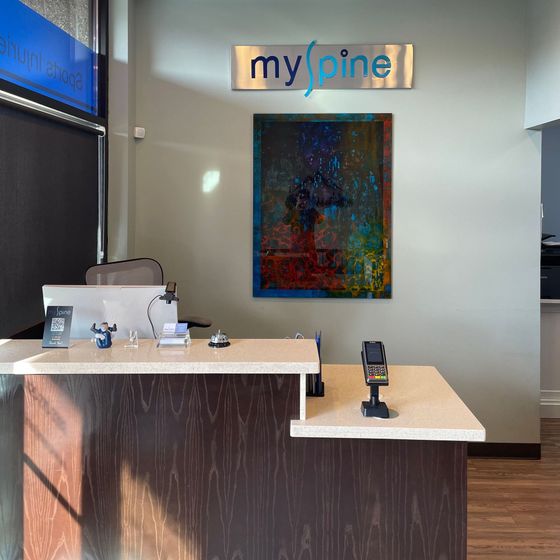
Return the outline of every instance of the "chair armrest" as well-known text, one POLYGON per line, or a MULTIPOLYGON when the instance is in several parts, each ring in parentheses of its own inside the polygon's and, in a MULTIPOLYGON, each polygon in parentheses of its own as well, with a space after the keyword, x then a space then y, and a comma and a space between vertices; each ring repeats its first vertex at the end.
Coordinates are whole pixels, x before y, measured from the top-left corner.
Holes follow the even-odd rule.
POLYGON ((212 325, 212 321, 207 318, 196 316, 186 316, 178 320, 181 323, 188 323, 190 329, 195 327, 202 328, 207 328, 212 325))

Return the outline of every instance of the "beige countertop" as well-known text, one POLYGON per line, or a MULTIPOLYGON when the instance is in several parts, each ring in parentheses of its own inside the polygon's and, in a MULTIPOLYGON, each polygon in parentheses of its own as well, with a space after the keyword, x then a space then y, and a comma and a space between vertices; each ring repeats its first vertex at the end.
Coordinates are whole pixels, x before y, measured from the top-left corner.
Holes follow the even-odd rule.
POLYGON ((390 439, 470 441, 485 441, 485 429, 435 368, 426 366, 389 366, 390 386, 380 388, 381 397, 390 409, 390 419, 364 418, 360 410, 361 401, 368 399, 369 391, 364 382, 361 365, 323 365, 323 372, 327 395, 322 398, 305 398, 305 374, 318 372, 319 365, 316 345, 313 339, 233 339, 230 347, 221 349, 210 348, 206 340, 193 340, 191 345, 184 348, 157 348, 155 340, 140 340, 138 349, 124 349, 125 340, 116 340, 110 349, 100 350, 90 341, 73 341, 70 349, 41 349, 41 340, 0 340, 0 374, 30 375, 35 374, 140 374, 144 373, 197 374, 213 373, 236 374, 300 374, 300 420, 292 420, 290 433, 295 437, 390 439))
POLYGON ((323 375, 325 386, 325 398, 306 398, 306 420, 292 420, 290 433, 292 437, 382 439, 418 440, 485 441, 485 429, 436 369, 429 366, 389 366, 389 387, 380 387, 381 400, 386 403, 390 411, 390 419, 366 418, 360 413, 361 401, 369 399, 369 388, 365 385, 362 365, 323 365, 323 375))
POLYGON ((181 348, 156 348, 156 340, 140 340, 138 349, 124 349, 125 340, 115 340, 111 349, 97 349, 93 341, 72 341, 70 349, 41 349, 41 340, 5 340, 0 340, 0 374, 59 374, 150 373, 193 374, 215 373, 238 374, 295 374, 318 373, 319 361, 316 345, 314 339, 232 339, 230 347, 217 349, 209 348, 207 339, 194 339, 191 345, 181 348))

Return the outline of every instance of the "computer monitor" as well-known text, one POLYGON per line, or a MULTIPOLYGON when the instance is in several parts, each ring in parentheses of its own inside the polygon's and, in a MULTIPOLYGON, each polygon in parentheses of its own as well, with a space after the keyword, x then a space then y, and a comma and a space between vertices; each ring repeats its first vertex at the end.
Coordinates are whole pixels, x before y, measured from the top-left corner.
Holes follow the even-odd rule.
POLYGON ((151 301, 150 315, 156 335, 160 334, 164 323, 174 323, 178 321, 177 302, 173 301, 169 304, 158 298, 165 293, 165 286, 123 286, 113 285, 109 286, 77 285, 45 285, 42 290, 45 309, 49 306, 73 306, 73 314, 71 330, 71 339, 88 339, 92 337, 90 329, 94 322, 98 324, 105 321, 111 325, 115 322, 118 329, 113 338, 128 338, 130 330, 137 330, 139 338, 154 338, 148 315, 148 307, 151 301))

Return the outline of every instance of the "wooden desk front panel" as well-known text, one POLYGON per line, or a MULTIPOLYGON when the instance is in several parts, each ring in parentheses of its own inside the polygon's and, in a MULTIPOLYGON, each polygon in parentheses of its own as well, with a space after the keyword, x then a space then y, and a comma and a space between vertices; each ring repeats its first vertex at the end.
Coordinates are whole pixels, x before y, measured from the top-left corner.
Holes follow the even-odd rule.
POLYGON ((11 375, 0 375, 0 560, 14 560, 22 558, 23 526, 22 480, 23 470, 23 378, 11 375))
POLYGON ((289 375, 86 375, 82 376, 29 376, 25 378, 24 472, 24 547, 26 560, 89 559, 274 560, 464 559, 466 555, 466 445, 458 443, 289 438, 290 420, 299 416, 299 376, 289 375))

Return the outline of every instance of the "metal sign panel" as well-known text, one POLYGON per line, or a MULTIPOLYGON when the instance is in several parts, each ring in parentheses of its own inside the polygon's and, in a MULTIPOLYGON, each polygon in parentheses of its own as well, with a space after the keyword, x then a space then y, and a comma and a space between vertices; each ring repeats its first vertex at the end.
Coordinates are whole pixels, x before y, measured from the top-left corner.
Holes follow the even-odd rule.
POLYGON ((265 46, 232 46, 231 55, 232 90, 259 90, 268 89, 275 90, 296 89, 305 90, 306 97, 315 89, 362 89, 385 88, 412 88, 413 70, 413 44, 363 45, 318 45, 313 40, 309 45, 265 46))

